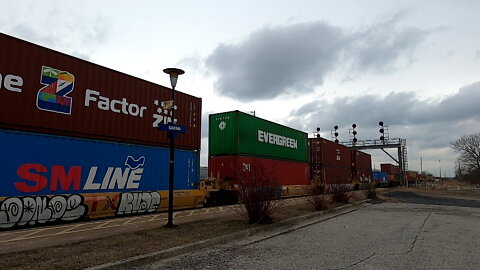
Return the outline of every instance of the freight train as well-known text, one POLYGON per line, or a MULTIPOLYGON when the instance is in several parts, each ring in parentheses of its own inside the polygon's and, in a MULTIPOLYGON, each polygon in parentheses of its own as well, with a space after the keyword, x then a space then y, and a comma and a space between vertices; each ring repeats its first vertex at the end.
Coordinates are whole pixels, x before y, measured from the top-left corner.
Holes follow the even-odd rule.
POLYGON ((274 185, 280 187, 282 196, 294 196, 303 195, 309 192, 311 185, 327 188, 333 184, 346 185, 358 188, 363 184, 372 182, 372 175, 371 156, 366 153, 351 149, 343 145, 319 137, 309 138, 307 133, 278 124, 238 111, 234 111, 209 115, 209 161, 208 176, 219 179, 231 179, 233 184, 241 182, 243 178, 269 177, 274 185))
MULTIPOLYGON (((170 107, 171 89, 70 56, 0 33, 0 155, 0 229, 4 229, 155 212, 167 210, 168 192, 169 139, 166 133, 158 130, 158 125, 174 122, 187 128, 187 132, 175 139, 174 205, 176 209, 202 207, 211 189, 207 181, 199 181, 201 125, 201 98, 175 91, 175 107, 170 107), (175 109, 175 119, 171 118, 175 109)), ((371 160, 368 154, 350 149, 322 138, 309 138, 306 133, 236 111, 210 115, 209 156, 208 174, 223 183, 227 180, 234 184, 239 178, 264 168, 280 188, 283 196, 303 195, 311 183, 324 185, 368 182, 371 176, 371 160)))

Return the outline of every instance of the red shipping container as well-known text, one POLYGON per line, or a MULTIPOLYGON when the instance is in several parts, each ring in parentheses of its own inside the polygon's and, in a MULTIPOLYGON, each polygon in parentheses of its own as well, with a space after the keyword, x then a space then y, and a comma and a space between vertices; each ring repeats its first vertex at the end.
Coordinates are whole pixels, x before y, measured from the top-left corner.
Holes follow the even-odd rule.
POLYGON ((313 181, 317 182, 318 181, 326 184, 343 183, 350 183, 352 179, 351 172, 351 152, 349 148, 345 146, 328 140, 323 138, 309 138, 310 160, 310 173, 313 181))
POLYGON ((380 164, 381 168, 381 172, 384 172, 388 174, 389 175, 398 175, 399 173, 399 167, 392 164, 380 164))
POLYGON ((351 156, 350 149, 345 146, 328 140, 323 138, 309 138, 310 160, 310 164, 326 164, 334 166, 346 167, 350 168, 351 156))
POLYGON ((321 175, 322 183, 327 184, 325 185, 338 184, 349 184, 352 182, 351 175, 351 169, 348 167, 336 167, 325 165, 324 164, 321 168, 321 175))
POLYGON ((372 177, 371 155, 367 153, 361 151, 355 150, 351 150, 352 157, 352 178, 355 180, 365 182, 365 181, 369 181, 372 177))
POLYGON ((228 177, 232 178, 234 184, 239 182, 239 177, 252 175, 256 173, 260 174, 265 173, 269 174, 275 185, 287 186, 290 185, 309 185, 309 180, 310 180, 308 163, 297 162, 278 160, 234 155, 236 156, 217 156, 209 158, 208 173, 209 177, 223 178, 228 177))
MULTIPOLYGON (((157 129, 158 124, 165 124, 169 122, 172 110, 168 101, 172 99, 172 90, 168 88, 137 78, 9 36, 0 33, 0 128, 37 132, 157 146, 168 146, 169 140, 166 133, 157 129)), ((200 149, 201 119, 201 99, 179 92, 175 92, 175 118, 178 124, 187 127, 187 133, 179 135, 175 142, 177 148, 196 150, 200 149)))

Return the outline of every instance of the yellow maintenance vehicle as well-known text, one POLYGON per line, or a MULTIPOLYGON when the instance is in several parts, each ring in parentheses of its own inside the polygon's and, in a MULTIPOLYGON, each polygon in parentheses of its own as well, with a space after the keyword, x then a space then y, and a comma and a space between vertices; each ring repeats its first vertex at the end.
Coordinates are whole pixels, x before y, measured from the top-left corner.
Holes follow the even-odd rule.
POLYGON ((232 179, 228 178, 219 179, 214 177, 206 177, 202 179, 201 178, 198 186, 199 190, 205 192, 205 200, 204 205, 207 206, 234 204, 238 202, 238 195, 236 189, 232 183, 232 179))

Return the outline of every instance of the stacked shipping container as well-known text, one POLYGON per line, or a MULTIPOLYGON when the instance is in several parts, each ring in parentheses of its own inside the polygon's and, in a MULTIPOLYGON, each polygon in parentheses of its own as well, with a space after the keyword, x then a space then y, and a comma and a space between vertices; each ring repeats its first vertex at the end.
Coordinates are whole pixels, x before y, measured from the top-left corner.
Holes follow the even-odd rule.
POLYGON ((308 137, 306 133, 284 126, 238 111, 221 113, 209 115, 209 176, 221 178, 229 177, 233 179, 234 183, 238 183, 240 177, 250 177, 255 173, 268 170, 274 184, 285 186, 300 185, 309 185, 308 156, 308 137))
POLYGON ((349 148, 343 145, 332 142, 323 138, 309 138, 310 158, 310 172, 312 179, 315 183, 320 183, 325 185, 336 184, 350 184, 352 180, 351 169, 351 153, 349 148))
MULTIPOLYGON (((171 89, 155 84, 5 35, 0 34, 0 156, 0 208, 5 209, 22 209, 28 205, 45 210, 28 216, 26 211, 7 211, 0 216, 0 228, 55 221, 158 211, 165 205, 168 179, 168 150, 169 140, 166 133, 157 129, 158 124, 171 122, 171 110, 168 105, 171 98, 171 89), (47 211, 49 206, 54 204, 60 212, 47 211), (95 209, 101 208, 107 211, 98 214, 95 209), (101 179, 96 175, 105 175, 101 179), (118 212, 120 208, 127 210, 118 212)), ((176 123, 187 127, 187 132, 176 139, 177 156, 175 179, 176 187, 177 207, 201 206, 202 200, 200 192, 194 190, 198 181, 201 117, 201 99, 176 91, 175 109, 176 123)))
POLYGON ((372 168, 371 155, 367 153, 360 151, 352 149, 351 152, 352 158, 351 156, 352 168, 352 175, 353 181, 356 181, 362 183, 367 183, 371 181, 372 177, 372 168))
POLYGON ((381 172, 383 172, 387 174, 388 179, 391 183, 395 183, 400 181, 400 171, 398 166, 392 164, 384 163, 385 164, 380 164, 381 168, 381 172))

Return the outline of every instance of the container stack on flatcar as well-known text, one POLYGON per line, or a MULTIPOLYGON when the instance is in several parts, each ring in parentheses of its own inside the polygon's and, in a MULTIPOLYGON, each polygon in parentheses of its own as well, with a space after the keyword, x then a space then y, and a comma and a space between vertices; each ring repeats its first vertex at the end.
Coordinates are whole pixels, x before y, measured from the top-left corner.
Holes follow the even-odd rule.
MULTIPOLYGON (((171 122, 171 109, 168 105, 171 98, 171 89, 158 85, 6 35, 0 34, 0 158, 0 228, 5 228, 51 222, 159 211, 166 208, 167 195, 169 154, 167 133, 157 130, 158 124, 171 122)), ((188 128, 187 133, 179 136, 176 140, 175 204, 177 208, 201 206, 204 199, 203 192, 197 191, 201 124, 201 99, 176 91, 175 110, 176 123, 188 128)))
POLYGON ((357 150, 353 149, 351 150, 352 178, 353 182, 359 184, 361 188, 366 184, 371 182, 372 178, 372 166, 371 155, 367 153, 357 150))
POLYGON ((398 185, 400 182, 401 176, 399 167, 395 165, 387 163, 382 163, 384 164, 380 164, 381 168, 381 172, 382 172, 386 173, 389 181, 391 185, 398 185))
POLYGON ((351 150, 345 146, 328 140, 323 138, 309 138, 310 158, 310 168, 312 180, 317 184, 328 186, 332 184, 343 184, 348 185, 352 184, 351 150))
POLYGON ((244 178, 269 176, 273 184, 282 187, 284 195, 290 196, 303 194, 310 181, 308 158, 308 134, 303 132, 278 124, 239 111, 223 112, 209 115, 209 176, 221 179, 226 178, 232 179, 234 184, 238 183, 244 178))
POLYGON ((407 171, 406 174, 406 178, 409 183, 413 183, 413 184, 420 180, 421 178, 419 173, 415 171, 407 171))

